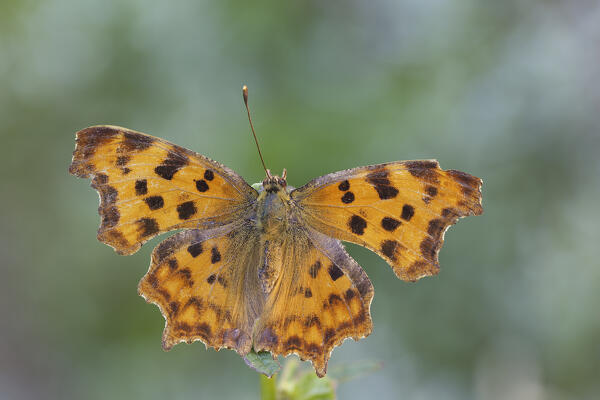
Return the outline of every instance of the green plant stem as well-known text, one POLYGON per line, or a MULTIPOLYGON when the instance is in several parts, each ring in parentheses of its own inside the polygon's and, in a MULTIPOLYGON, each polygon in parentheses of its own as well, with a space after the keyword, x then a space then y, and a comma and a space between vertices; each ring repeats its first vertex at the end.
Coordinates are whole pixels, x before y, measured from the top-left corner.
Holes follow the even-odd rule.
POLYGON ((259 374, 260 378, 261 394, 261 400, 276 400, 276 385, 275 374, 273 377, 269 378, 263 374, 259 374))

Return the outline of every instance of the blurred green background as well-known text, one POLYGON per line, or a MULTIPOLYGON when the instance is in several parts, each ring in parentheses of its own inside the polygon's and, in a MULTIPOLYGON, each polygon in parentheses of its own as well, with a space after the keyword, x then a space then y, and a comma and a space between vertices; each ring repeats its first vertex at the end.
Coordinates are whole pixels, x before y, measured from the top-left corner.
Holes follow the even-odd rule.
POLYGON ((0 399, 258 398, 259 378, 233 351, 206 351, 201 343, 179 345, 167 353, 159 346, 164 322, 157 308, 136 295, 137 282, 147 270, 151 250, 163 237, 153 240, 133 256, 122 257, 96 240, 98 197, 86 181, 67 175, 76 131, 90 125, 108 123, 150 133, 199 152, 228 165, 252 183, 264 178, 247 122, 240 91, 242 83, 248 84, 254 122, 268 166, 278 173, 286 166, 290 184, 298 187, 314 177, 344 168, 403 159, 437 158, 445 169, 459 169, 483 178, 484 216, 466 218, 450 229, 440 256, 442 273, 414 284, 398 281, 384 261, 362 248, 347 246, 372 279, 375 289, 372 335, 359 342, 347 341, 333 352, 329 367, 366 360, 382 360, 383 370, 338 387, 339 398, 430 399, 600 399, 600 306, 599 217, 600 6, 597 1, 372 0, 213 2, 193 1, 1 0, 0 5, 0 265, 0 399))

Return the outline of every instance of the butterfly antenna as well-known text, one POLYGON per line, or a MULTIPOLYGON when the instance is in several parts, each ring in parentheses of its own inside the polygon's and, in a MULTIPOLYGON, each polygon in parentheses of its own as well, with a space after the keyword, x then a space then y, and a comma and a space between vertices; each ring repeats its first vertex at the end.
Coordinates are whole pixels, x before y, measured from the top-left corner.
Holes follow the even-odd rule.
POLYGON ((243 85, 242 89, 244 102, 245 104, 250 125, 253 135, 258 151, 263 167, 266 173, 267 177, 271 177, 270 171, 267 169, 261 152, 260 146, 259 146, 255 132, 251 118, 250 112, 248 104, 248 89, 246 85, 243 85))

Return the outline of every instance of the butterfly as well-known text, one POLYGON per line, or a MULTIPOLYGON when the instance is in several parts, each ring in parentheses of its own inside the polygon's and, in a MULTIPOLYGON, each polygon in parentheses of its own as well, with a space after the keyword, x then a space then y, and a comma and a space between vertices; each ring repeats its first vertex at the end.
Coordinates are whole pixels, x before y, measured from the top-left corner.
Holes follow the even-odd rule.
POLYGON ((253 349, 283 356, 294 353, 311 362, 318 376, 324 377, 332 350, 350 336, 356 340, 367 336, 373 331, 370 310, 374 289, 364 270, 346 252, 341 241, 356 243, 370 249, 387 261, 398 278, 409 281, 436 274, 439 269, 438 256, 447 228, 462 217, 481 214, 481 180, 464 172, 441 169, 435 160, 399 161, 344 170, 319 177, 298 188, 288 185, 286 173, 275 177, 268 169, 262 183, 253 187, 231 169, 202 155, 155 137, 121 127, 103 125, 89 127, 76 133, 76 146, 69 172, 79 177, 92 179, 92 187, 99 192, 101 223, 97 238, 123 255, 133 254, 147 241, 164 232, 179 230, 152 251, 150 268, 139 284, 138 291, 147 301, 157 305, 166 321, 161 343, 166 351, 179 342, 201 341, 214 349, 229 348, 244 356, 253 349))

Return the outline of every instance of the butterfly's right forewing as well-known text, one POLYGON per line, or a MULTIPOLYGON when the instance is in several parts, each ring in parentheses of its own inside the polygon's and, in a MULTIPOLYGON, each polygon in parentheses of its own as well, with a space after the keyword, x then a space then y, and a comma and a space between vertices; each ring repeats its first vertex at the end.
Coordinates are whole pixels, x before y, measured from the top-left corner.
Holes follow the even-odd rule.
POLYGON ((182 228, 211 228, 228 224, 248 213, 258 194, 238 175, 227 167, 196 153, 158 138, 124 128, 112 126, 94 126, 77 132, 77 143, 69 171, 78 177, 92 178, 92 185, 100 194, 100 206, 98 210, 102 218, 97 238, 122 254, 131 254, 138 250, 143 243, 160 233, 182 228))

